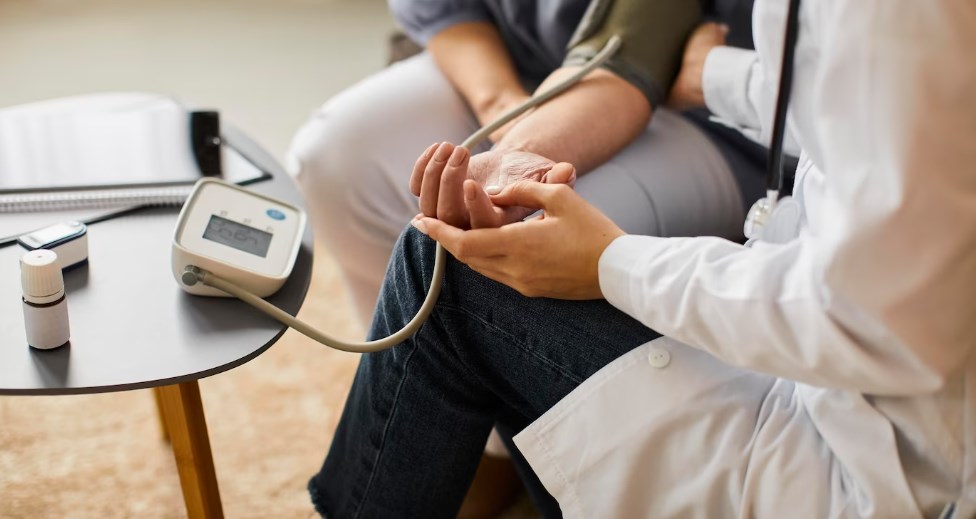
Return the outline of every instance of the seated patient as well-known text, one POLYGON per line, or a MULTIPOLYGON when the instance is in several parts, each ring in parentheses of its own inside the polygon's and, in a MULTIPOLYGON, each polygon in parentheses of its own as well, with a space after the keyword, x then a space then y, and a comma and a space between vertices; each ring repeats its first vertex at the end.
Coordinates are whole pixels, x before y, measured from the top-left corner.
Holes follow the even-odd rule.
MULTIPOLYGON (((490 197, 473 179, 460 183, 465 219, 473 231, 429 216, 418 217, 396 245, 369 335, 384 336, 402 327, 418 309, 431 280, 434 238, 452 253, 438 306, 416 336, 391 350, 364 355, 328 458, 309 486, 317 509, 326 517, 453 517, 475 470, 485 439, 495 423, 518 433, 514 441, 567 517, 973 517, 976 513, 976 290, 976 187, 972 166, 976 161, 976 66, 969 57, 976 44, 976 7, 962 0, 826 0, 803 3, 789 127, 803 150, 795 188, 803 216, 802 232, 782 243, 759 243, 751 248, 718 238, 665 238, 630 235, 567 186, 521 181, 490 197), (545 217, 488 229, 510 207, 544 210, 545 217)), ((756 1, 756 53, 719 47, 711 51, 699 78, 707 107, 752 135, 768 135, 787 9, 780 0, 756 1)), ((638 110, 623 101, 605 105, 604 119, 633 125, 638 110)), ((449 165, 430 166, 429 152, 418 163, 416 180, 442 176, 449 165)), ((545 129, 543 109, 531 116, 545 129)))

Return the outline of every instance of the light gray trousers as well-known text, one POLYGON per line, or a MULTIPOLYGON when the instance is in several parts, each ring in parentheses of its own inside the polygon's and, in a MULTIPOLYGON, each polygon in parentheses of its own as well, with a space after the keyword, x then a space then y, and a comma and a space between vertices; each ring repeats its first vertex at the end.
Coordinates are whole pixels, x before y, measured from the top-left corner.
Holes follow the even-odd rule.
MULTIPOLYGON (((305 196, 314 230, 338 262, 364 327, 369 323, 393 245, 405 225, 419 212, 418 202, 407 186, 414 162, 427 146, 440 141, 459 143, 479 128, 476 118, 427 53, 393 65, 359 83, 326 102, 296 134, 287 158, 288 170, 297 177, 305 196)), ((657 109, 646 131, 611 160, 578 180, 575 189, 629 233, 658 236, 712 235, 732 238, 740 236, 745 209, 734 176, 719 150, 698 127, 667 109, 657 109)))

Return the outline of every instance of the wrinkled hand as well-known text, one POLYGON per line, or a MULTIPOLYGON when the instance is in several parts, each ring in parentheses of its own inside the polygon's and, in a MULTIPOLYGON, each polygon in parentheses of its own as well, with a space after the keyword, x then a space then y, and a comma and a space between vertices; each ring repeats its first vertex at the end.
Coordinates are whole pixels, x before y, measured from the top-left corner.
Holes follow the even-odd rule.
POLYGON ((478 229, 465 231, 436 219, 419 215, 412 223, 415 227, 440 243, 459 260, 485 276, 509 286, 526 296, 578 300, 602 298, 598 275, 598 260, 611 241, 626 234, 608 218, 584 200, 567 185, 550 185, 534 182, 520 182, 508 186, 500 194, 491 196, 491 202, 498 206, 516 206, 544 210, 544 216, 494 229, 478 229))
POLYGON ((715 47, 724 45, 729 30, 728 26, 707 21, 695 29, 687 41, 682 62, 681 68, 673 85, 667 102, 668 106, 680 110, 705 106, 702 83, 705 62, 709 52, 715 47))
POLYGON ((521 220, 532 213, 534 209, 511 205, 503 207, 493 204, 485 192, 485 187, 494 186, 499 188, 522 181, 572 185, 575 181, 575 168, 566 163, 557 163, 531 152, 492 150, 472 156, 467 149, 445 142, 430 146, 416 162, 410 180, 410 189, 413 194, 420 197, 420 210, 423 215, 439 219, 453 226, 464 229, 473 228, 496 227, 521 220))

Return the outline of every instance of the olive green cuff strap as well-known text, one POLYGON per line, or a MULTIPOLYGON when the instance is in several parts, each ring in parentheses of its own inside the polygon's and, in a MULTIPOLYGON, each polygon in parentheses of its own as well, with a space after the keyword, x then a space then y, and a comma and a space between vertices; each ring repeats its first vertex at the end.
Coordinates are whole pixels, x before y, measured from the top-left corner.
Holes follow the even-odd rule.
POLYGON ((702 0, 592 0, 589 7, 569 44, 568 57, 563 61, 566 66, 579 66, 598 51, 609 38, 617 35, 622 41, 621 48, 604 67, 635 86, 644 94, 653 108, 663 103, 681 66, 686 39, 702 19, 702 0))
MULTIPOLYGON (((667 93, 663 85, 650 77, 641 67, 628 63, 626 59, 618 57, 613 57, 600 67, 608 70, 639 89, 649 102, 652 108, 659 106, 664 103, 667 93)), ((599 50, 581 46, 572 49, 566 57, 563 63, 564 67, 578 67, 587 63, 599 50)))

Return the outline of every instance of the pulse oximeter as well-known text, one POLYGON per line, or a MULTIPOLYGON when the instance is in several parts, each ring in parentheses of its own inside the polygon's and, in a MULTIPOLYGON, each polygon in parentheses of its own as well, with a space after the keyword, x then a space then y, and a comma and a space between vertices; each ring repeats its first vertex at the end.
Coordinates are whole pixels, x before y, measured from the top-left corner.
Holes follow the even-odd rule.
POLYGON ((29 251, 41 249, 50 250, 56 253, 61 270, 67 269, 88 261, 88 249, 87 226, 81 222, 71 221, 56 224, 33 231, 19 237, 17 241, 21 246, 29 251))

